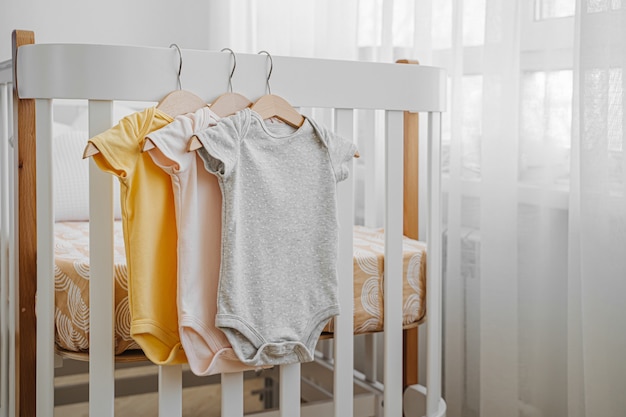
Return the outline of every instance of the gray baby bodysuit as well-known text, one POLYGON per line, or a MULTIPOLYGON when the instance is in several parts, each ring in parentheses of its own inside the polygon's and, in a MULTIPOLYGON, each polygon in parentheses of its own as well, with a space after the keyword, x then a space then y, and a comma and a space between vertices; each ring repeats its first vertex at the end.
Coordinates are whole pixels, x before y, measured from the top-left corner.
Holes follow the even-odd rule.
POLYGON ((281 123, 265 122, 253 110, 245 109, 230 117, 221 119, 216 126, 196 133, 204 147, 198 151, 208 171, 217 175, 223 194, 222 252, 216 324, 226 335, 236 354, 243 363, 256 366, 273 365, 312 361, 316 343, 325 324, 332 317, 338 314, 336 261, 338 229, 336 201, 336 183, 347 178, 349 172, 347 163, 357 151, 354 144, 336 135, 309 119, 297 130, 281 123))

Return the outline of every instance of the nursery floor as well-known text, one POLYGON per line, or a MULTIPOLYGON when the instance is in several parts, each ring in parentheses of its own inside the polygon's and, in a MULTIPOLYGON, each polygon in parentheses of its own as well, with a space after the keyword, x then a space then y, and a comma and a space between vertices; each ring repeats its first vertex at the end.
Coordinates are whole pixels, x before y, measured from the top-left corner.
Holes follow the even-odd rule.
MULTIPOLYGON (((183 417, 221 417, 220 396, 221 388, 219 384, 206 386, 192 387, 183 389, 183 417)), ((115 417, 153 417, 158 415, 158 399, 157 392, 116 398, 115 405, 115 417)), ((263 388, 264 379, 250 379, 244 381, 244 392, 248 394, 244 398, 244 409, 246 413, 263 410, 263 404, 258 395, 250 395, 251 391, 263 388)), ((88 403, 79 403, 55 407, 55 417, 89 417, 88 403)))
MULTIPOLYGON (((120 394, 115 400, 115 417, 158 417, 158 401, 157 386, 158 368, 150 364, 117 364, 115 372, 116 389, 120 394)), ((63 366, 55 370, 55 417, 89 417, 88 390, 88 362, 64 361, 63 366)), ((192 375, 186 364, 183 368, 183 417, 221 417, 221 387, 218 376, 200 378, 192 375)), ((302 411, 302 415, 315 417, 332 414, 332 402, 327 401, 333 390, 332 386, 334 377, 331 369, 315 362, 302 364, 301 404, 306 404, 302 411)), ((278 371, 275 369, 263 370, 260 374, 246 373, 244 380, 244 410, 245 414, 267 411, 266 407, 274 411, 262 415, 278 416, 277 406, 280 400, 276 397, 261 398, 261 392, 278 394, 278 386, 274 385, 278 379, 278 371)), ((380 399, 357 384, 354 384, 354 414, 360 416, 372 416, 380 399)))

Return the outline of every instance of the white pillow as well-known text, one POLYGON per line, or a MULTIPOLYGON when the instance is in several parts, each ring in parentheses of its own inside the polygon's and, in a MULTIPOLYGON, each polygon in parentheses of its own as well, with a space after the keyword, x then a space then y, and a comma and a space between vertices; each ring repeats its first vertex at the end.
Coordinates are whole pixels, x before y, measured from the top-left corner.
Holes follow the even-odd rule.
MULTIPOLYGON (((87 132, 82 130, 74 130, 61 125, 55 127, 55 132, 59 133, 53 138, 53 176, 54 198, 55 221, 84 221, 89 219, 89 196, 88 191, 89 159, 82 159, 83 151, 89 137, 87 132)), ((114 182, 114 215, 116 219, 121 219, 119 181, 115 177, 114 182)))

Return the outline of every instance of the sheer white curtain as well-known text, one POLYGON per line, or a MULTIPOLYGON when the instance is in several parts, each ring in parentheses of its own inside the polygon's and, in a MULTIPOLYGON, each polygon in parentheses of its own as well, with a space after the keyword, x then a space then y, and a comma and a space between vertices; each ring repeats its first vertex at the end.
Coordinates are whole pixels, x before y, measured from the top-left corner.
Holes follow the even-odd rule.
POLYGON ((275 55, 286 55, 308 57, 319 57, 341 59, 356 59, 355 49, 357 20, 353 18, 356 14, 358 0, 331 1, 327 0, 314 1, 304 0, 233 0, 226 2, 222 0, 210 0, 209 14, 211 23, 209 44, 215 49, 229 47, 238 52, 256 53, 261 50, 266 50, 275 55))
POLYGON ((568 291, 569 310, 568 362, 573 382, 569 388, 571 416, 623 416, 626 412, 626 398, 616 393, 626 391, 626 361, 622 358, 626 347, 626 305, 621 295, 626 294, 626 176, 626 153, 624 137, 624 71, 626 67, 626 4, 619 0, 603 1, 581 0, 577 22, 579 53, 575 83, 577 117, 572 145, 572 176, 569 228, 570 233, 568 291))
POLYGON ((229 6, 230 25, 226 37, 235 50, 254 52, 263 48, 277 54, 389 61, 409 57, 448 69, 450 106, 444 119, 445 265, 444 393, 451 417, 562 417, 621 417, 626 415, 626 255, 626 151, 624 147, 624 69, 626 65, 626 7, 623 0, 433 0, 269 1, 238 1, 229 6))

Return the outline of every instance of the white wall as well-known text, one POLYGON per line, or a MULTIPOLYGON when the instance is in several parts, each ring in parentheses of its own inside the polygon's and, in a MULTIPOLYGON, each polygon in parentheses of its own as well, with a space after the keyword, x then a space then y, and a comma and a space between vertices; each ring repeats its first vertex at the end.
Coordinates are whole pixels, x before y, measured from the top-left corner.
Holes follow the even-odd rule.
MULTIPOLYGON (((177 43, 181 48, 194 49, 209 49, 209 9, 212 2, 217 0, 186 0, 180 1, 154 0, 0 0, 0 62, 11 58, 11 32, 15 29, 34 30, 36 43, 90 43, 135 45, 167 47, 172 43, 177 43)), ((220 21, 214 15, 212 21, 220 21)))

